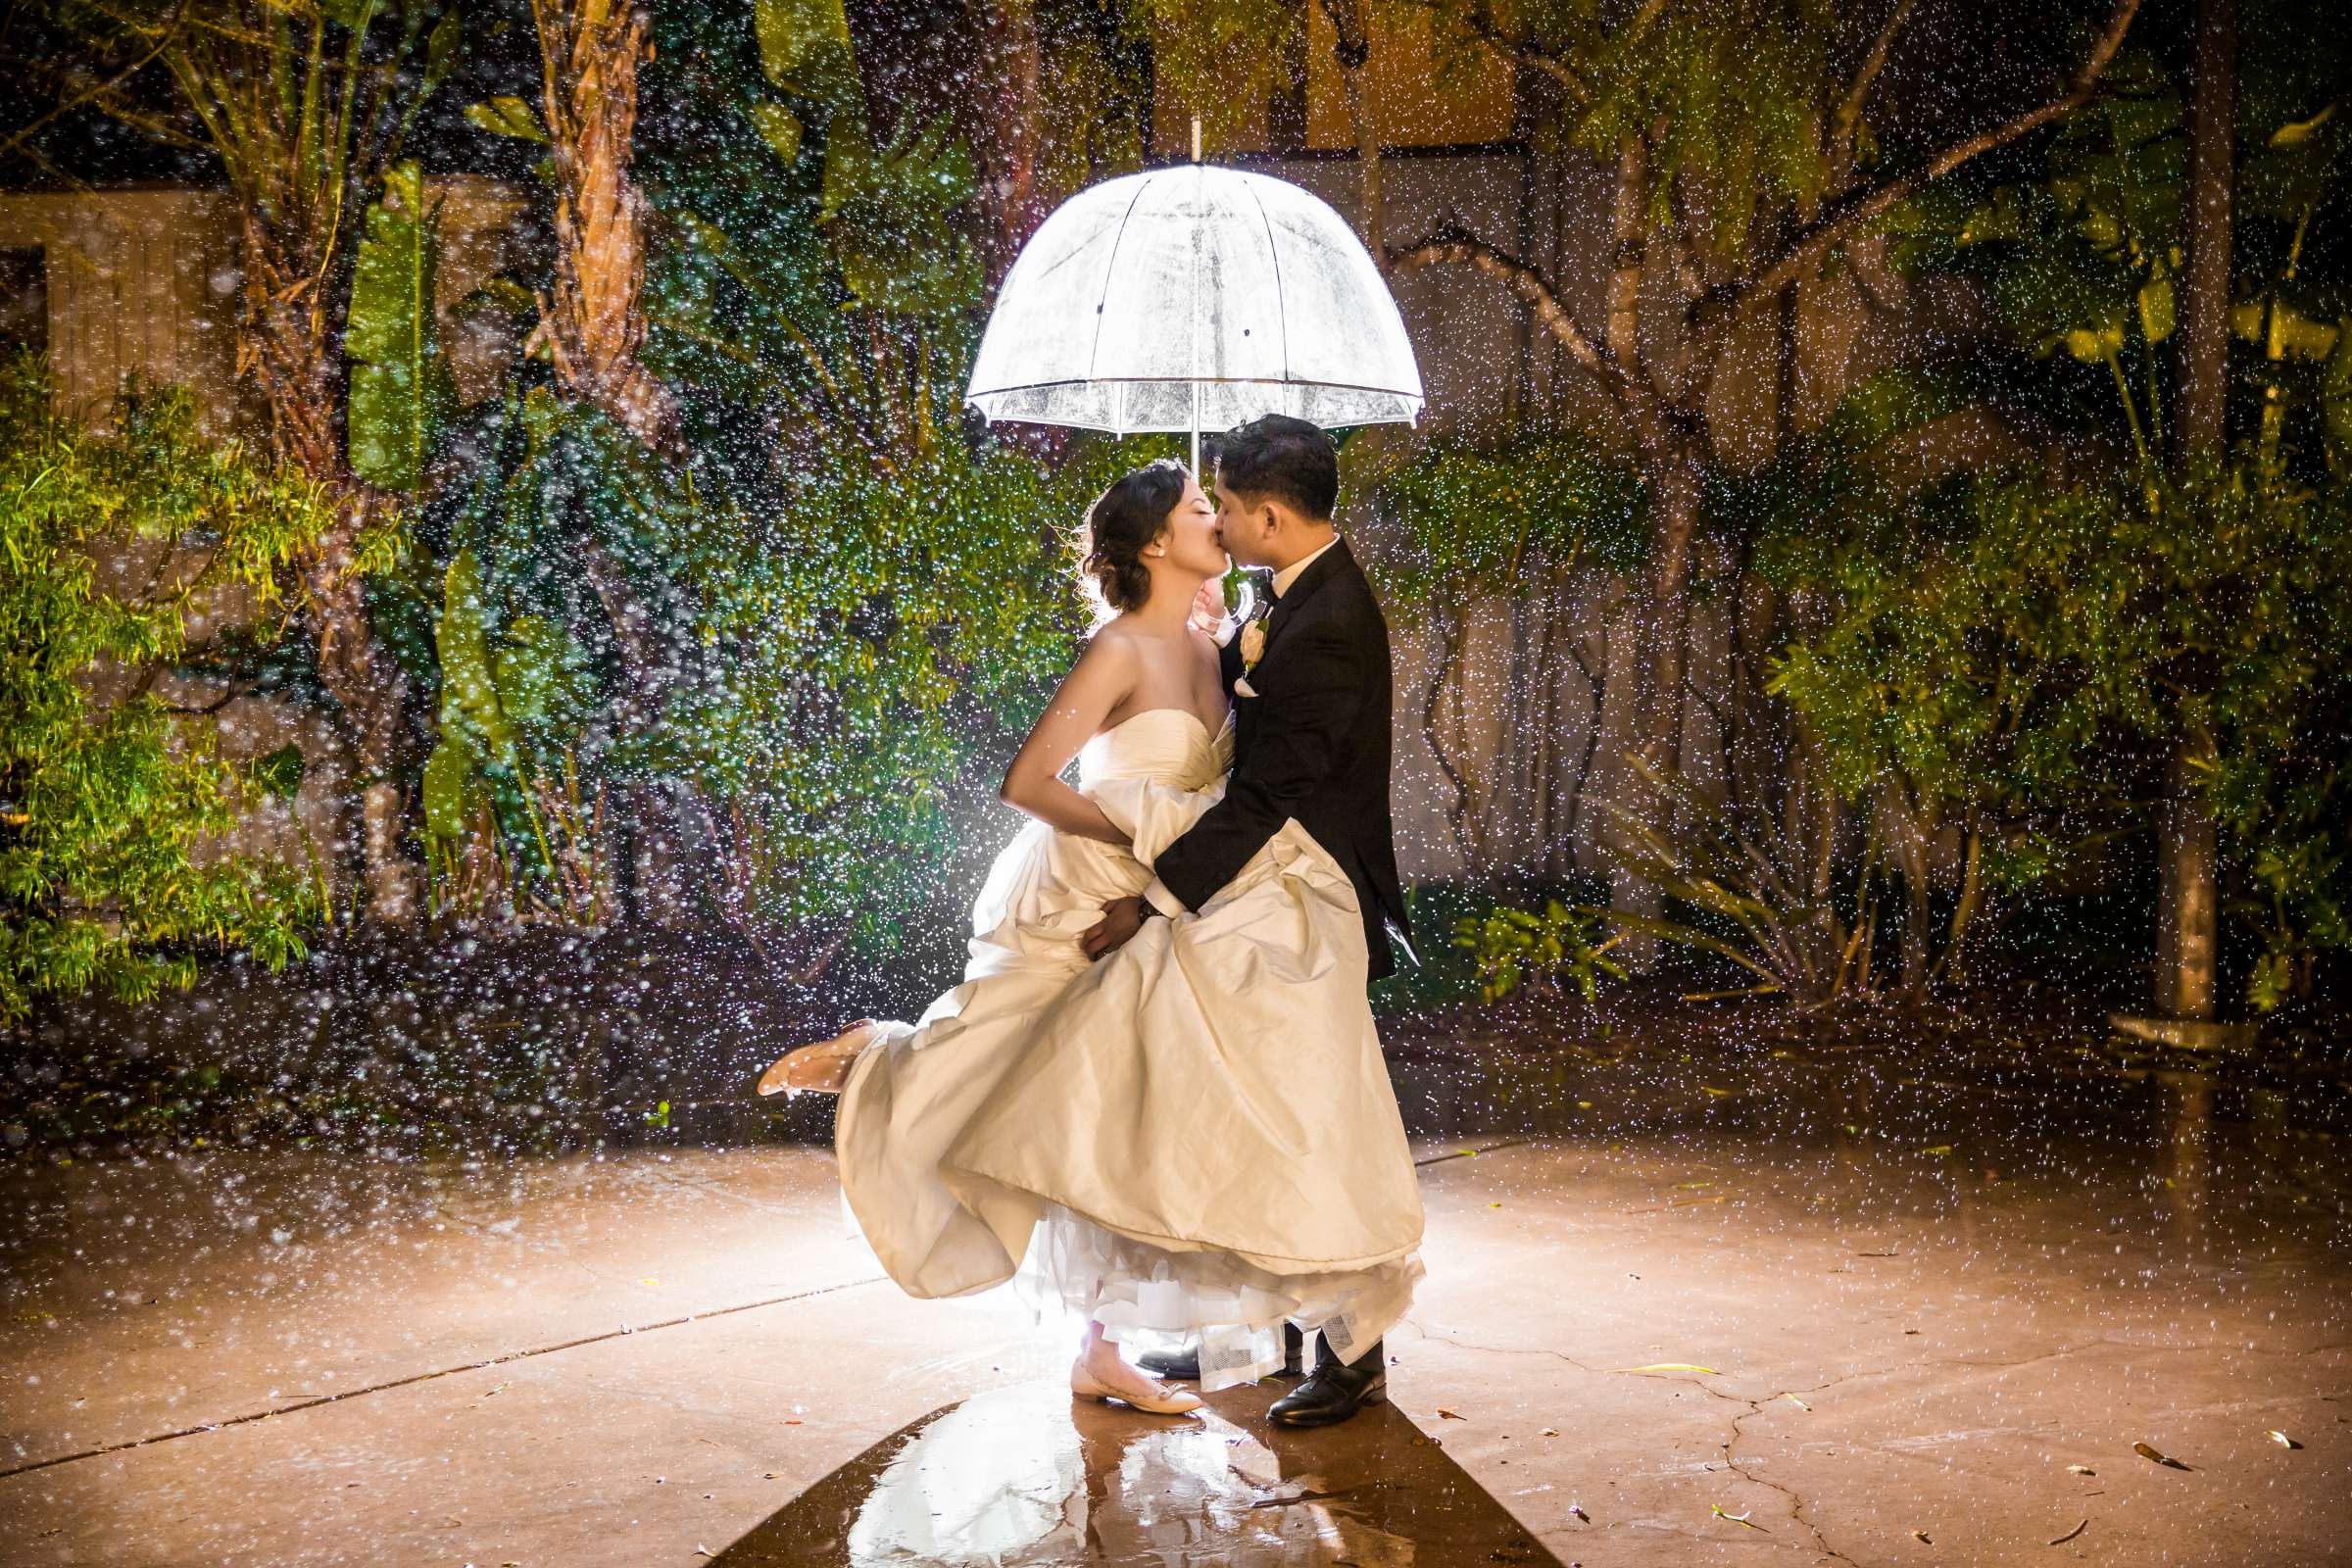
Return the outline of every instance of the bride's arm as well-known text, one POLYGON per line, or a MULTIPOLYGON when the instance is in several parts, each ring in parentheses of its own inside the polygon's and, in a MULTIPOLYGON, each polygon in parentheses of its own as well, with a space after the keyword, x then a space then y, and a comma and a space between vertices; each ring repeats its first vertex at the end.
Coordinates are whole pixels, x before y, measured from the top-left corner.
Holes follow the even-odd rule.
POLYGON ((1004 802, 1060 832, 1128 848, 1131 840, 1095 804, 1059 777, 1087 740, 1102 728, 1108 712, 1131 693, 1140 672, 1136 655, 1121 637, 1108 631, 1097 635, 1087 646, 1009 764, 999 793, 1004 802))

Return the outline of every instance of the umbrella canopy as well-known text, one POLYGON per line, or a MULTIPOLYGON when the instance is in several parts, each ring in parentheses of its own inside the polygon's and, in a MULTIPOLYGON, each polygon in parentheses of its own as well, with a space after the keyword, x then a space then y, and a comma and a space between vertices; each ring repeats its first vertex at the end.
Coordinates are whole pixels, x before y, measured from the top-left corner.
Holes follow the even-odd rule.
POLYGON ((1421 377, 1396 305, 1369 254, 1341 217, 1313 194, 1278 178, 1195 163, 1124 176, 1088 189, 1057 208, 1024 246, 1004 281, 975 360, 966 399, 989 418, 1094 428, 1117 433, 1220 430, 1271 412, 1330 427, 1415 420, 1424 401, 1421 377))

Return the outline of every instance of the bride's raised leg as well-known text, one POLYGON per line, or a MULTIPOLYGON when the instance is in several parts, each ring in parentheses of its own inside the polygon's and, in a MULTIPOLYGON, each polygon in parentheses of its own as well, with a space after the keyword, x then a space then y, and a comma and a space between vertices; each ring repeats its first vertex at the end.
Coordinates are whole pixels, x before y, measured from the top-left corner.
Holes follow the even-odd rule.
POLYGON ((1116 1398, 1141 1411, 1158 1414, 1186 1414, 1200 1407, 1201 1399, 1193 1393, 1156 1382, 1124 1360, 1115 1344, 1102 1337, 1101 1323, 1090 1320, 1070 1376, 1072 1394, 1100 1400, 1116 1398))
POLYGON ((757 1085, 759 1095, 812 1093, 838 1093, 845 1086, 852 1063, 872 1038, 878 1026, 873 1019, 861 1019, 831 1039, 799 1047, 776 1059, 762 1073, 757 1085))

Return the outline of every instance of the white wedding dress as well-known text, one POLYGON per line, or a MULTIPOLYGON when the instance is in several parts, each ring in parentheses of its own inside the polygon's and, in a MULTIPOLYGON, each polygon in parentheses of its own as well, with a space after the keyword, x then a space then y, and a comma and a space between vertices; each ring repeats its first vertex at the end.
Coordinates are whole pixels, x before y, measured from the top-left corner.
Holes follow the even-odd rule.
POLYGON ((1135 853, 1031 823, 999 855, 975 906, 967 976, 912 1024, 887 1023, 852 1065, 839 1102, 835 1141, 846 1206, 890 1276, 915 1297, 967 1296, 1005 1284, 1038 1314, 1090 1313, 1130 1352, 1200 1341, 1203 1390, 1255 1380, 1282 1365, 1281 1324, 1292 1321, 1350 1361, 1399 1320, 1420 1278, 1423 1218, 1415 1171, 1367 1004, 1364 933, 1348 878, 1294 819, 1198 912, 1148 920, 1125 948, 1090 964, 1078 943, 1108 901, 1143 891, 1152 859, 1223 795, 1233 725, 1213 737, 1189 710, 1145 710, 1090 740, 1080 753, 1080 788, 1134 841, 1135 853))

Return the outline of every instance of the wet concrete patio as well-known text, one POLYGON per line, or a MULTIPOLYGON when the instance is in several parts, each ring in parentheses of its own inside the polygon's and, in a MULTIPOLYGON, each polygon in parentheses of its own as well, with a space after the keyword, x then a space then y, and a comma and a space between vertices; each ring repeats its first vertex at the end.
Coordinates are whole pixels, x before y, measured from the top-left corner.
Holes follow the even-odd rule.
POLYGON ((2321 1563, 2352 1559, 2352 1261, 2333 1140, 2281 1129, 2187 1076, 2024 1098, 1918 1084, 1802 1095, 1652 1065, 1641 1081, 1563 1076, 1547 1061, 1503 1084, 1486 1067, 1398 1066, 1428 1205, 1427 1285, 1390 1350, 1393 1404, 1327 1432, 1280 1432, 1262 1418, 1280 1384, 1224 1393, 1178 1421, 1072 1402, 1057 1385, 1067 1350, 984 1305, 907 1300, 844 1235, 829 1153, 821 1144, 650 1150, 514 1162, 389 1162, 300 1152, 216 1152, 10 1172, 0 1265, 0 1560, 11 1564, 1192 1563, 2321 1563))

